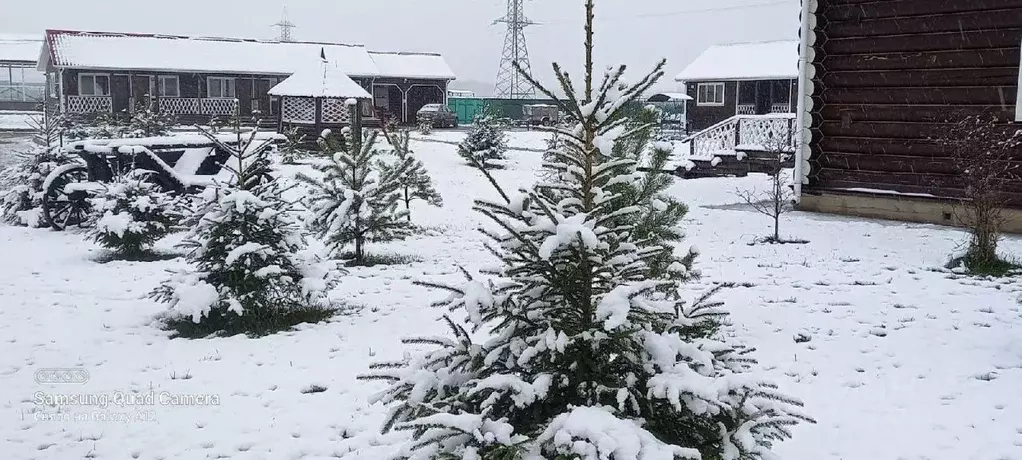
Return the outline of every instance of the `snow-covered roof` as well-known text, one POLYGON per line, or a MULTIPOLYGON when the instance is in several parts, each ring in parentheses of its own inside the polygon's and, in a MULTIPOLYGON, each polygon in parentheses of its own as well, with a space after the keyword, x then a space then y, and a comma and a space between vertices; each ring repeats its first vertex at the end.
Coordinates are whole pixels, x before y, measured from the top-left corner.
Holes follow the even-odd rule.
POLYGON ((646 100, 649 102, 668 102, 685 101, 692 100, 693 98, 684 93, 664 92, 653 95, 646 100))
POLYGON ((318 65, 310 66, 299 70, 269 90, 269 94, 275 96, 296 96, 306 97, 370 99, 371 95, 361 86, 349 77, 333 62, 326 60, 320 60, 318 65))
POLYGON ((398 77, 445 80, 452 80, 456 78, 453 72, 441 55, 437 54, 421 53, 387 52, 370 51, 369 53, 377 68, 378 75, 384 77, 398 77))
POLYGON ((752 80, 775 79, 797 79, 799 52, 799 42, 795 40, 769 42, 729 44, 711 46, 677 76, 675 80, 680 82, 718 80, 752 80))
POLYGON ((0 62, 8 62, 35 63, 39 57, 43 42, 43 37, 40 35, 16 34, 0 34, 0 62))
POLYGON ((46 51, 40 60, 39 68, 68 68, 231 73, 235 74, 290 75, 300 69, 307 68, 312 59, 317 59, 322 49, 350 77, 368 77, 387 76, 415 78, 443 72, 443 78, 454 79, 442 56, 431 55, 376 53, 383 62, 383 73, 371 53, 360 45, 308 42, 284 42, 248 39, 197 37, 163 35, 47 30, 46 51))

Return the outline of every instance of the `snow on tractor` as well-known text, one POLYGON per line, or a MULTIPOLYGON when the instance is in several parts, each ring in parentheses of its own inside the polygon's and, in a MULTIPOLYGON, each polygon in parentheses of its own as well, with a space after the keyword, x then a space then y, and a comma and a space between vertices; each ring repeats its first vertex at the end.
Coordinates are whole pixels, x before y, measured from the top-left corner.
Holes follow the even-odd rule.
POLYGON ((284 137, 274 133, 251 132, 241 134, 227 134, 208 136, 198 134, 145 138, 119 139, 91 139, 75 142, 64 147, 67 152, 77 154, 79 161, 56 168, 46 178, 42 188, 44 192, 42 202, 43 218, 55 231, 74 226, 84 227, 88 224, 93 195, 101 191, 118 176, 133 171, 142 171, 147 179, 164 191, 176 193, 195 193, 209 186, 221 186, 235 182, 236 178, 231 168, 225 168, 224 164, 231 156, 231 149, 243 149, 247 152, 273 145, 284 137))

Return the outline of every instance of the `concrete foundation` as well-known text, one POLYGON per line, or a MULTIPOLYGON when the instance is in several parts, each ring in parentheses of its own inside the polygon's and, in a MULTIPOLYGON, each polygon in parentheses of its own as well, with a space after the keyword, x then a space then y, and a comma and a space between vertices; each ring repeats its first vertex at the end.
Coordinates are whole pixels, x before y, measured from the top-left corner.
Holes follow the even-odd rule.
MULTIPOLYGON (((802 195, 798 209, 803 211, 845 215, 881 219, 935 224, 953 226, 962 226, 961 216, 967 216, 965 208, 953 201, 931 198, 891 195, 873 195, 826 193, 819 195, 802 195)), ((1004 209, 1002 214, 1005 220, 1002 230, 1007 233, 1015 233, 1022 234, 1022 210, 1014 209, 1004 209)))

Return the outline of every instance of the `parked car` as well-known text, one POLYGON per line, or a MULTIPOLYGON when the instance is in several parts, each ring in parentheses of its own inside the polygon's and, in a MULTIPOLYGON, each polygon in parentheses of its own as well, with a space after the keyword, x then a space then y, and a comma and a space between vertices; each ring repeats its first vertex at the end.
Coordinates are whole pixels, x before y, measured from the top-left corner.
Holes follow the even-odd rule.
POLYGON ((456 128, 458 124, 457 114, 444 104, 427 104, 420 109, 417 113, 417 122, 430 121, 433 127, 443 127, 456 128))

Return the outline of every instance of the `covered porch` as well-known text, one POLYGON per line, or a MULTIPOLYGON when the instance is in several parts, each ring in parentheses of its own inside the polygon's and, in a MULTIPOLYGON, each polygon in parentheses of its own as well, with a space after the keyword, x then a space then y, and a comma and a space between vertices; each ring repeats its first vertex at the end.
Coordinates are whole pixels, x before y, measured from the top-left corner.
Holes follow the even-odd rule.
POLYGON ((737 115, 764 115, 778 113, 794 113, 792 97, 794 84, 796 84, 794 80, 758 80, 754 81, 737 81, 737 115))
POLYGON ((252 117, 271 119, 276 118, 280 109, 279 99, 269 95, 269 89, 283 80, 282 76, 261 75, 243 76, 235 75, 180 73, 172 74, 139 72, 135 73, 116 73, 67 71, 53 77, 62 84, 60 106, 63 113, 82 115, 97 114, 130 115, 140 111, 150 110, 175 115, 185 122, 199 121, 213 117, 232 116, 252 117))

